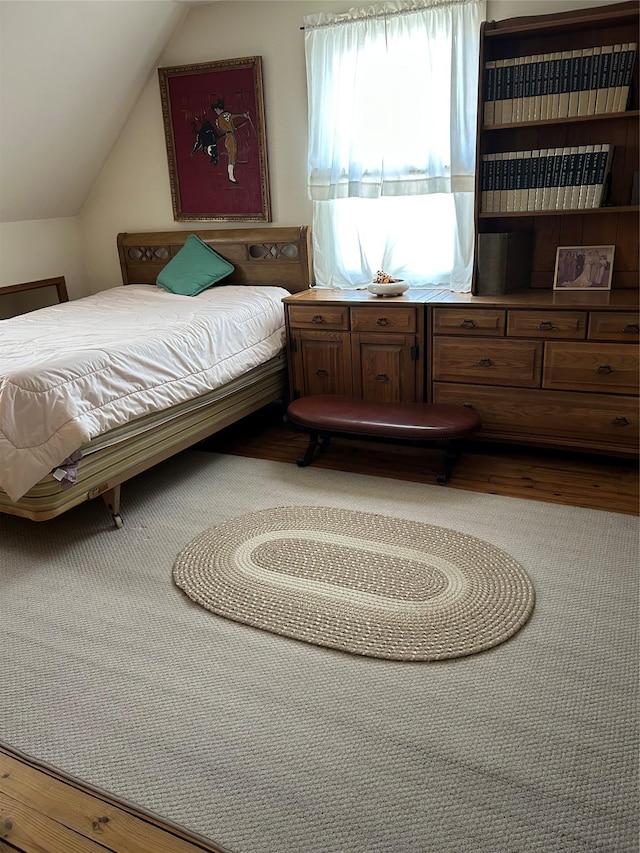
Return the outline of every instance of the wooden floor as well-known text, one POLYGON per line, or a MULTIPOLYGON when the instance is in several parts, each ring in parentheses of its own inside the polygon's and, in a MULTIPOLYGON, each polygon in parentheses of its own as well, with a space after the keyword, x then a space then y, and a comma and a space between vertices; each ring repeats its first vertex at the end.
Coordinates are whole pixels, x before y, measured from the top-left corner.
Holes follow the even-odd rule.
MULTIPOLYGON (((0 747, 0 850, 27 853, 179 853, 221 853, 220 849, 91 789, 0 747)), ((636 515, 639 511, 639 482, 637 461, 568 453, 475 444, 468 447, 458 461, 449 485, 439 487, 489 493, 636 515)), ((333 439, 330 446, 313 460, 315 466, 435 485, 444 455, 439 451, 370 442, 333 439)), ((307 439, 283 420, 281 408, 273 406, 216 435, 199 449, 295 464, 307 446, 307 439)))
MULTIPOLYGON (((449 484, 441 487, 474 491, 637 515, 640 509, 638 460, 605 457, 508 445, 498 446, 476 442, 468 445, 457 463, 449 484)), ((313 466, 436 485, 437 473, 442 470, 444 452, 403 445, 384 444, 379 442, 332 438, 329 449, 316 453, 313 466)), ((219 433, 200 447, 214 451, 295 464, 296 458, 303 454, 309 439, 284 421, 281 407, 272 406, 219 433)))

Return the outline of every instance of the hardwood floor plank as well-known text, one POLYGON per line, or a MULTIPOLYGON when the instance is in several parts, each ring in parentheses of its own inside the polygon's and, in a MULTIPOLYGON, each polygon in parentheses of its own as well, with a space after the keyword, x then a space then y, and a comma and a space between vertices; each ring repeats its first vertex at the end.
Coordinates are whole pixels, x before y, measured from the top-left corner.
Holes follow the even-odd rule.
POLYGON ((2 747, 0 751, 0 837, 26 853, 38 851, 43 832, 52 833, 51 838, 61 847, 41 848, 47 853, 102 853, 106 850, 116 853, 222 853, 219 848, 190 837, 187 833, 162 823, 134 808, 126 806, 107 796, 103 796, 53 770, 39 767, 2 747), (6 830, 7 821, 11 826, 6 830))

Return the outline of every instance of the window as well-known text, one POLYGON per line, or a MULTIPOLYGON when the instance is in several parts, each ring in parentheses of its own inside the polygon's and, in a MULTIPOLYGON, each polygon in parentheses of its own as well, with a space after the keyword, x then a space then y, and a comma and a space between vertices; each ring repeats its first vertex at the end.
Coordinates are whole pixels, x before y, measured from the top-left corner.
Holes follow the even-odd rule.
POLYGON ((316 282, 321 286, 356 287, 368 283, 380 268, 417 286, 444 286, 461 291, 470 289, 473 254, 473 206, 479 30, 485 7, 484 0, 433 0, 429 2, 396 2, 335 16, 326 13, 305 18, 305 41, 309 103, 309 193, 314 202, 313 226, 316 282))

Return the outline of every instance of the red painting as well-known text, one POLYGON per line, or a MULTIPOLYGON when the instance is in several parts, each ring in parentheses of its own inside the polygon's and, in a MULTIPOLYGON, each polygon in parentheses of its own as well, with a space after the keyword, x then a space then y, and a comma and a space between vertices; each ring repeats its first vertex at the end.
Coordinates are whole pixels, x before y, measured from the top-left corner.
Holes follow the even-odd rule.
POLYGON ((263 101, 261 56, 158 69, 174 216, 176 221, 197 220, 216 220, 271 221, 263 101))

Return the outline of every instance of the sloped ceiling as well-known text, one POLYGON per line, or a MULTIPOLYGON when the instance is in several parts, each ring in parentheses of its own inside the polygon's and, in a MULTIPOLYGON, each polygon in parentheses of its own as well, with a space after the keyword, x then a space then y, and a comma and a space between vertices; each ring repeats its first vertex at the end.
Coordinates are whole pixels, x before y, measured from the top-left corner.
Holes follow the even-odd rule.
POLYGON ((165 0, 1 0, 0 5, 0 223, 77 216, 89 192, 116 141, 137 98, 150 74, 155 72, 158 58, 175 28, 187 13, 190 3, 165 0))

